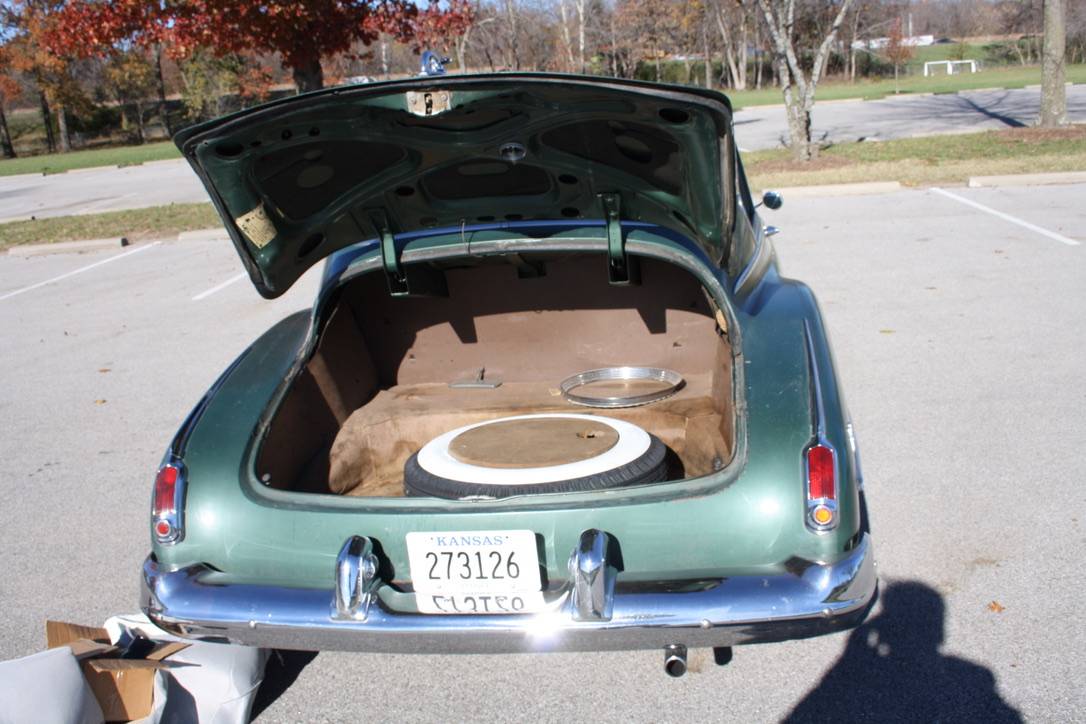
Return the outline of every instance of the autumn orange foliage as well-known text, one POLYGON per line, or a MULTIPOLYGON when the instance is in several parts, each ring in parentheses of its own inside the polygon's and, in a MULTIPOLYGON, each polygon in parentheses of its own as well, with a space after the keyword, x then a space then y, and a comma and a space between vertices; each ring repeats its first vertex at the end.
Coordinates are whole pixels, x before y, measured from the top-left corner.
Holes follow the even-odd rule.
POLYGON ((186 57, 198 48, 207 48, 220 55, 247 51, 279 53, 301 90, 311 90, 324 84, 320 58, 348 52, 354 43, 370 44, 383 32, 403 42, 412 42, 417 34, 436 34, 447 31, 458 23, 456 17, 470 7, 465 0, 452 0, 456 12, 440 8, 436 1, 421 11, 411 0, 180 0, 163 4, 154 0, 115 0, 105 3, 92 0, 75 0, 64 7, 50 41, 58 54, 97 55, 121 42, 162 45, 173 58, 186 57))

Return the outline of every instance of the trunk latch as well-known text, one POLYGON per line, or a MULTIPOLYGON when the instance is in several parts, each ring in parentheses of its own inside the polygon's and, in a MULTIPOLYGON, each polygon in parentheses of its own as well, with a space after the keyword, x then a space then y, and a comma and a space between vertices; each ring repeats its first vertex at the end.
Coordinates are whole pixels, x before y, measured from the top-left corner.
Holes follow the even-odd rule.
POLYGON ((415 115, 425 117, 441 114, 451 108, 451 93, 447 91, 407 91, 406 98, 409 112, 415 115))

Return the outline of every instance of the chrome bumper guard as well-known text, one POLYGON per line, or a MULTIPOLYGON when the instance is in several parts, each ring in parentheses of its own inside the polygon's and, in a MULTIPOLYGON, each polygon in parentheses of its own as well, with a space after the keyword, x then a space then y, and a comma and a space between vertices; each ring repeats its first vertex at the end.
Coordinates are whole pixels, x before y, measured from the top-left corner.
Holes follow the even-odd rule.
POLYGON ((594 529, 583 534, 569 561, 570 579, 562 590, 553 592, 547 611, 526 615, 432 615, 402 612, 389 605, 389 601, 413 601, 413 595, 395 592, 376 578, 377 567, 369 539, 354 536, 345 543, 337 560, 335 587, 327 589, 304 589, 243 584, 223 584, 208 580, 213 571, 199 565, 166 572, 150 557, 143 564, 141 607, 158 626, 181 637, 273 648, 309 650, 347 650, 396 653, 491 653, 649 649, 681 644, 691 647, 725 646, 802 638, 854 627, 862 621, 874 599, 878 581, 868 534, 842 559, 830 565, 799 561, 786 566, 789 572, 766 576, 741 576, 669 586, 616 585, 616 570, 608 561, 612 538, 594 529))

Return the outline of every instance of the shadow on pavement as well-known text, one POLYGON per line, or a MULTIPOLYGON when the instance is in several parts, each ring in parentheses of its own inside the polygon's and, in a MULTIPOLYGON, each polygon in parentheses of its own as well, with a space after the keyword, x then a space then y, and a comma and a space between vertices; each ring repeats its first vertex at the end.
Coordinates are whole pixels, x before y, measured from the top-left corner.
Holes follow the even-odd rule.
POLYGON ((995 677, 989 669, 964 659, 943 654, 939 650, 944 640, 945 603, 939 593, 923 583, 908 581, 890 584, 882 593, 882 612, 854 631, 842 656, 816 687, 793 709, 785 722, 827 721, 868 721, 985 722, 1022 722, 1019 712, 1003 701, 995 688, 995 677))
POLYGON ((251 709, 250 718, 254 720, 283 694, 295 681, 306 666, 317 656, 317 652, 304 651, 272 650, 266 666, 264 679, 258 690, 251 709))
MULTIPOLYGON (((1025 123, 1013 117, 1003 114, 997 112, 979 104, 970 98, 963 96, 959 96, 963 102, 977 112, 995 120, 999 121, 1010 127, 1026 127, 1025 123)), ((1006 94, 995 102, 997 103, 1005 98, 1006 94)))

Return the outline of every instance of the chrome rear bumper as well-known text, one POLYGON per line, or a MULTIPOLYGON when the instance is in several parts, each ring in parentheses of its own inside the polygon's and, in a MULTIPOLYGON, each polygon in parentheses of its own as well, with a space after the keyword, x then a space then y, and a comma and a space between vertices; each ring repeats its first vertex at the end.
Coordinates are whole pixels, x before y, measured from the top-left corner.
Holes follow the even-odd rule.
POLYGON ((158 626, 181 637, 275 648, 410 653, 486 653, 647 649, 682 643, 689 647, 725 646, 802 638, 854 627, 863 620, 875 595, 877 584, 870 540, 866 534, 847 556, 831 565, 805 562, 789 567, 790 572, 767 576, 732 577, 688 586, 616 587, 614 569, 607 566, 607 535, 587 530, 570 560, 571 578, 565 589, 556 592, 548 611, 530 615, 431 615, 403 612, 389 603, 413 601, 413 594, 398 593, 372 579, 365 539, 350 539, 339 556, 334 589, 302 589, 212 582, 211 570, 199 565, 165 572, 150 557, 143 565, 141 607, 158 626))

